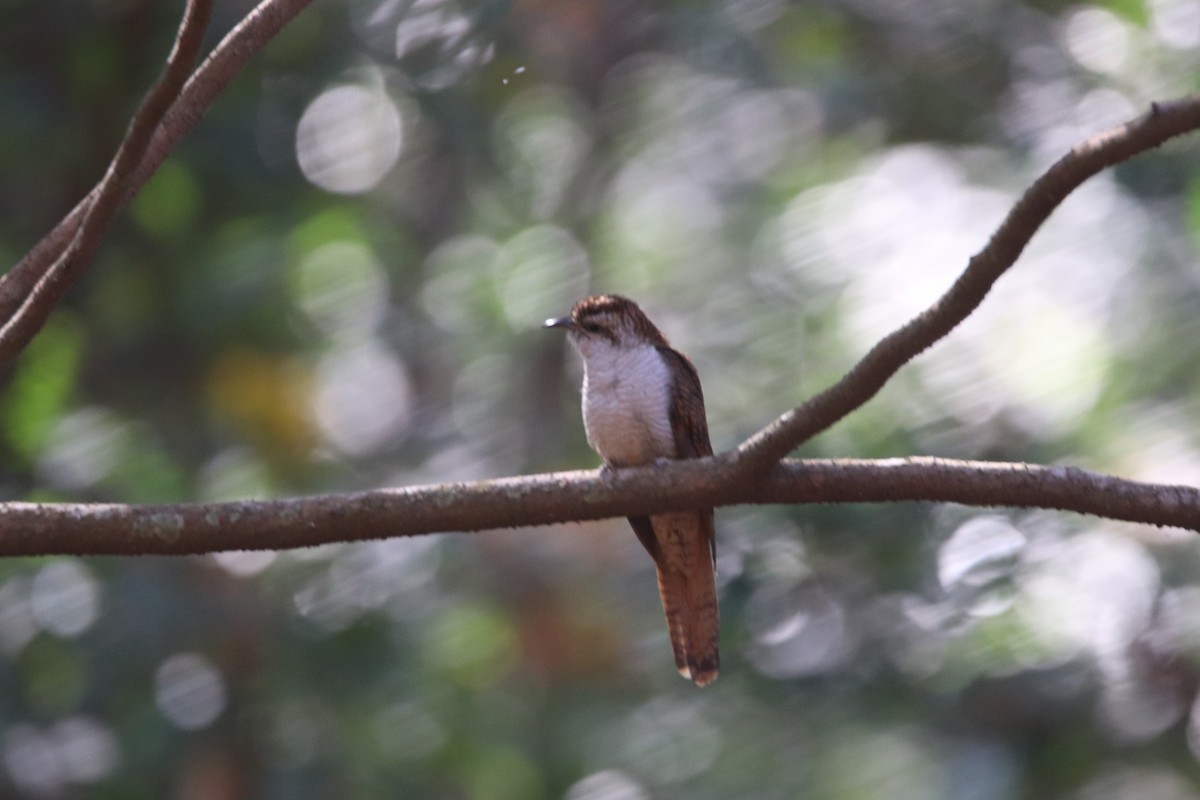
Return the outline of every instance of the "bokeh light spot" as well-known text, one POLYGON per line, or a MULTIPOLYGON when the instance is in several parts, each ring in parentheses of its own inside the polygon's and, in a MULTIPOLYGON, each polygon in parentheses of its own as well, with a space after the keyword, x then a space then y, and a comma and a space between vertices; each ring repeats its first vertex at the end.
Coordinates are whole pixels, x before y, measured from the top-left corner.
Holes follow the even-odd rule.
POLYGON ((291 289, 298 306, 322 331, 331 336, 342 332, 369 330, 383 319, 388 307, 388 287, 386 277, 373 253, 361 243, 342 241, 326 245, 308 254, 295 265, 290 276, 291 289))
POLYGON ((1090 6, 1077 8, 1069 14, 1063 32, 1063 38, 1067 49, 1079 64, 1095 72, 1108 73, 1117 73, 1125 66, 1130 50, 1130 33, 1125 23, 1114 13, 1105 9, 1090 6))
POLYGON ((46 728, 24 723, 13 725, 5 732, 2 745, 3 761, 12 780, 30 797, 59 797, 67 783, 84 784, 97 782, 111 774, 118 764, 120 751, 116 736, 106 725, 87 717, 75 715, 46 728))
POLYGON ((116 414, 106 409, 93 407, 78 410, 63 417, 54 428, 39 461, 39 469, 50 483, 63 488, 77 490, 91 486, 108 476, 117 465, 127 447, 129 435, 128 426, 120 420, 116 414))
POLYGON ((397 356, 372 339, 361 343, 335 349, 323 357, 318 368, 315 408, 317 422, 326 439, 340 451, 353 455, 363 455, 383 446, 400 435, 408 424, 411 408, 411 391, 406 369, 397 356))
POLYGON ((228 501, 238 499, 264 499, 273 496, 273 480, 268 466, 249 449, 238 447, 220 452, 205 465, 199 477, 197 491, 199 498, 208 501, 228 501))
POLYGON ((46 565, 33 578, 30 594, 30 606, 34 617, 42 628, 58 636, 73 637, 87 630, 95 621, 99 612, 100 586, 89 570, 81 562, 74 560, 60 560, 46 565))
POLYGON ((74 716, 57 723, 51 730, 51 735, 56 740, 65 772, 72 781, 82 783, 98 781, 111 773, 118 765, 120 752, 118 741, 112 730, 102 723, 89 717, 74 716))
POLYGON ((460 371, 453 388, 452 410, 453 420, 460 435, 474 450, 493 464, 493 468, 502 471, 516 467, 524 457, 526 445, 523 429, 497 414, 497 409, 503 408, 512 388, 514 365, 510 359, 499 355, 476 358, 460 371))
POLYGON ((565 800, 650 800, 650 795, 639 783, 621 771, 613 770, 606 770, 586 776, 567 789, 565 800))
POLYGON ((756 641, 748 655, 758 672, 773 678, 786 678, 818 674, 840 666, 852 655, 856 643, 842 603, 815 584, 792 585, 784 582, 777 582, 759 587, 751 597, 746 610, 747 623, 756 641))
POLYGON ((421 304, 424 311, 443 329, 465 337, 480 330, 487 317, 479 310, 491 297, 491 281, 480 276, 492 276, 501 248, 490 238, 473 234, 451 238, 441 244, 430 253, 426 260, 424 270, 428 277, 421 295, 421 304))
POLYGON ((1022 578, 1016 608, 1031 632, 1062 658, 1072 657, 1084 651, 1101 660, 1123 657, 1124 649, 1147 625, 1160 586, 1160 574, 1155 562, 1138 543, 1121 536, 1094 532, 1077 536, 1055 545, 1047 545, 1043 554, 1022 578))
POLYGON ((402 131, 400 112, 390 98, 382 92, 355 85, 344 85, 326 91, 313 100, 302 115, 297 127, 296 150, 300 168, 309 181, 328 191, 343 194, 359 194, 372 189, 395 164, 401 151, 402 131))
POLYGON ((961 525, 941 546, 938 553, 938 577, 945 592, 959 604, 969 604, 971 613, 979 615, 995 614, 1009 606, 1012 598, 1011 590, 1003 593, 997 592, 997 584, 1011 575, 1026 541, 1023 534, 1004 520, 991 517, 977 517, 961 525))
POLYGON ((259 574, 274 562, 277 556, 275 552, 269 551, 231 551, 214 553, 209 556, 216 564, 230 574, 239 577, 249 577, 259 574))
POLYGON ((168 658, 160 666, 156 674, 155 698, 160 711, 167 720, 182 730, 200 730, 211 724, 224 710, 227 701, 225 683, 220 673, 204 656, 194 653, 179 653, 168 658))
POLYGON ((30 602, 29 579, 24 576, 17 576, 10 579, 0 586, 0 651, 9 656, 13 656, 20 652, 38 633, 38 625, 33 615, 30 602))
POLYGON ((560 228, 551 226, 536 226, 518 234, 501 248, 497 265, 499 292, 506 316, 513 325, 521 327, 540 325, 540 320, 560 315, 573 304, 574 300, 586 293, 588 274, 588 255, 570 233, 560 228))
POLYGON ((1152 27, 1159 39, 1169 46, 1181 50, 1193 50, 1200 49, 1200 4, 1192 0, 1149 0, 1148 4, 1152 13, 1151 17, 1152 27))
POLYGON ((4 763, 11 778, 20 788, 31 795, 38 796, 54 795, 60 791, 65 780, 64 770, 52 737, 32 725, 26 724, 15 724, 5 732, 3 743, 4 763))
POLYGON ((625 758, 642 774, 654 775, 662 783, 676 783, 704 772, 710 768, 721 749, 721 730, 703 717, 695 706, 677 704, 664 698, 651 701, 634 713, 629 720, 624 739, 625 758))
POLYGON ((1070 307, 1040 298, 1014 302, 996 318, 991 335, 980 339, 981 355, 995 379, 995 388, 1001 389, 1011 405, 1020 407, 1028 413, 1020 421, 1035 431, 1047 426, 1053 431, 1067 432, 1095 404, 1104 386, 1111 360, 1110 349, 1101 331, 1089 316, 1073 311, 1070 307))
POLYGON ((445 727, 434 714, 417 704, 407 702, 390 706, 379 713, 375 720, 375 729, 381 748, 392 758, 407 761, 413 761, 429 757, 439 751, 446 742, 448 737, 445 727))

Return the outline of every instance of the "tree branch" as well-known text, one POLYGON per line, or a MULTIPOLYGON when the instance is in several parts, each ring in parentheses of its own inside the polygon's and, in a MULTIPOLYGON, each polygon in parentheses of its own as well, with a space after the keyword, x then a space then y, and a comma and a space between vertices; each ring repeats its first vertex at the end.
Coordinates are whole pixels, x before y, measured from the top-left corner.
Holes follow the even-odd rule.
MULTIPOLYGON (((130 134, 149 101, 143 104, 119 152, 129 150, 137 157, 131 167, 125 170, 116 194, 115 206, 95 235, 97 244, 115 214, 131 199, 183 137, 192 129, 228 84, 244 67, 248 61, 312 0, 263 0, 251 13, 228 33, 191 76, 165 112, 159 115, 148 143, 139 148, 127 148, 130 134)), ((0 319, 7 320, 5 328, 17 324, 34 329, 14 331, 6 337, 0 328, 0 362, 12 359, 36 332, 44 318, 35 327, 31 322, 17 323, 23 308, 41 290, 37 287, 52 275, 73 241, 78 240, 84 221, 113 172, 111 167, 104 179, 84 198, 0 280, 0 319)), ((193 7, 189 4, 172 57, 181 63, 185 60, 179 46, 186 30, 203 29, 188 22, 193 7)), ((170 60, 153 92, 171 69, 170 60)), ((186 63, 189 68, 196 58, 193 52, 186 63)))
POLYGON ((197 58, 212 9, 212 0, 188 0, 174 44, 161 74, 149 91, 134 116, 102 180, 89 195, 90 200, 67 247, 43 273, 16 310, 0 329, 0 364, 8 361, 17 355, 41 328, 52 310, 89 263, 119 208, 132 171, 141 160, 157 126, 179 94, 197 58))
POLYGON ((1160 145, 1170 139, 1200 128, 1200 94, 1177 102, 1153 104, 1149 112, 1135 120, 1084 141, 1053 165, 1028 188, 983 249, 971 258, 966 270, 934 304, 880 341, 837 383, 776 419, 733 451, 744 475, 763 473, 787 454, 870 400, 901 367, 946 335, 978 307, 999 277, 1013 265, 1027 244, 1059 204, 1083 182, 1100 171, 1160 145))
POLYGON ((335 542, 536 525, 625 516, 714 505, 781 503, 843 503, 921 501, 954 502, 966 505, 1032 507, 1064 510, 1122 520, 1200 530, 1200 490, 1190 487, 1140 483, 1073 468, 919 458, 882 460, 813 460, 781 462, 759 480, 733 489, 737 464, 721 458, 674 462, 660 466, 621 469, 602 479, 596 471, 562 472, 475 482, 420 486, 284 500, 145 506, 106 504, 0 503, 0 556, 58 554, 192 554, 241 549, 289 549, 335 542))
MULTIPOLYGON (((47 554, 189 554, 235 549, 286 549, 342 541, 556 523, 733 504, 929 501, 1058 509, 1135 522, 1200 530, 1200 490, 1181 486, 1143 484, 1077 469, 919 458, 878 461, 848 460, 780 461, 786 453, 867 402, 900 367, 947 334, 979 305, 997 279, 1014 263, 1035 232, 1073 189, 1101 170, 1200 126, 1200 96, 1154 107, 1147 115, 1079 145, 1042 175, 1021 198, 984 249, 971 259, 964 273, 935 304, 878 343, 840 382, 779 418, 731 452, 718 457, 621 470, 601 479, 595 472, 573 472, 284 500, 150 506, 0 503, 0 556, 47 554)), ((265 0, 229 34, 181 88, 181 76, 196 54, 210 0, 190 0, 177 42, 163 74, 138 112, 104 180, 0 281, 0 318, 9 317, 0 334, 0 362, 19 352, 93 253, 116 212, 148 178, 250 58, 312 0, 265 0)))

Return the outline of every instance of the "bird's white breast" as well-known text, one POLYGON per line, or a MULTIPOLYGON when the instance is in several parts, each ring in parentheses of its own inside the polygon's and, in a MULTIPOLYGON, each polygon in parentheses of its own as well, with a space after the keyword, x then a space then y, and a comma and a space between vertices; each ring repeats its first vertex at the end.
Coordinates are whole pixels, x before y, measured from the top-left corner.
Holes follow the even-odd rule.
POLYGON ((618 347, 599 344, 588 348, 584 356, 583 413, 588 442, 609 465, 618 466, 647 463, 662 457, 674 458, 676 451, 670 423, 671 373, 654 346, 618 347))

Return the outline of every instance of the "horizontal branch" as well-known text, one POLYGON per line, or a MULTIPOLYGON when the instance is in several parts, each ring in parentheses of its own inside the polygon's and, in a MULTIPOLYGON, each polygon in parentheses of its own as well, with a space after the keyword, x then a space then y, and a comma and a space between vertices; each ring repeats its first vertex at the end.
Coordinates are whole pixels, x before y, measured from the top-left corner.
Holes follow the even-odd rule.
POLYGON ((976 506, 1040 507, 1200 531, 1200 490, 1191 487, 1146 484, 1073 468, 952 460, 924 457, 882 460, 853 459, 782 461, 758 481, 740 481, 732 458, 718 457, 619 470, 602 479, 597 471, 562 472, 484 481, 399 488, 281 500, 147 506, 108 504, 62 504, 0 503, 0 556, 63 554, 191 554, 243 549, 290 549, 328 543, 591 520, 713 505, 940 501, 976 506))
POLYGON ((1172 138, 1200 129, 1200 94, 1179 101, 1154 104, 1145 115, 1082 142, 1056 162, 1026 190, 984 248, 971 258, 964 272, 935 303, 875 344, 868 353, 838 382, 796 408, 784 413, 736 449, 744 475, 764 471, 784 456, 869 401, 901 367, 948 334, 980 305, 997 280, 1014 264, 1028 243, 1057 207, 1086 180, 1106 168, 1157 147, 1172 138))

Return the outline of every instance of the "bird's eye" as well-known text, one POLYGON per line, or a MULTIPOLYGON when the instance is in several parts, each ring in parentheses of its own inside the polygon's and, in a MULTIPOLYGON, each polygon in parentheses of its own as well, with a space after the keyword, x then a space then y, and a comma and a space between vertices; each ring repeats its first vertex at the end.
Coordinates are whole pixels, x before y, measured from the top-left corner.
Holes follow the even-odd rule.
POLYGON ((591 333, 598 333, 602 331, 602 326, 594 322, 587 322, 582 324, 581 328, 582 327, 586 332, 591 333))

